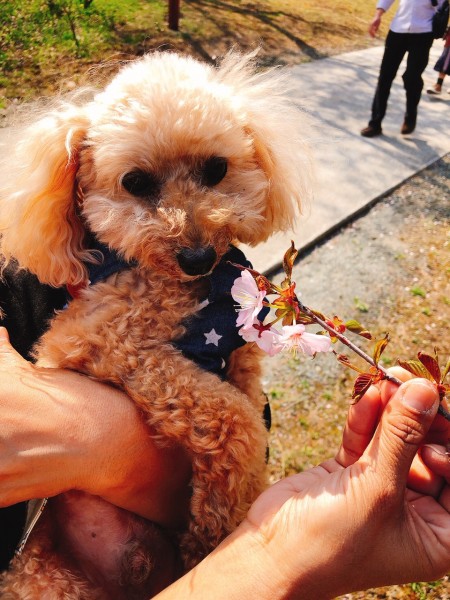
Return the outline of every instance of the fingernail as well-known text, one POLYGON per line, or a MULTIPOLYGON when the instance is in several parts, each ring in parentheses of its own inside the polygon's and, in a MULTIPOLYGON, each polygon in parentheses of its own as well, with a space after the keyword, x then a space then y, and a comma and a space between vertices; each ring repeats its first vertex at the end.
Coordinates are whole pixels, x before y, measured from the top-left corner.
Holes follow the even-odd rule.
POLYGON ((425 414, 431 412, 438 404, 439 400, 436 387, 434 384, 425 380, 413 380, 402 385, 403 391, 402 400, 405 405, 421 413, 425 414))
POLYGON ((432 451, 434 453, 440 456, 448 456, 450 452, 446 452, 444 448, 440 446, 433 444, 424 444, 423 449, 428 449, 432 451))
POLYGON ((450 462, 450 443, 448 443, 446 449, 441 446, 434 444, 425 444, 422 449, 422 451, 426 449, 430 450, 433 453, 441 457, 446 457, 449 462, 450 462))

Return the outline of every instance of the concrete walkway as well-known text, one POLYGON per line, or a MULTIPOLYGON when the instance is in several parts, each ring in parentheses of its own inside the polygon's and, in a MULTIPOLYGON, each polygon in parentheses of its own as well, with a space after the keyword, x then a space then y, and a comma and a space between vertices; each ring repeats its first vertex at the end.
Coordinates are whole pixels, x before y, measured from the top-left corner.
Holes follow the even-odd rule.
POLYGON ((266 243, 255 248, 246 248, 245 252, 258 270, 266 272, 279 266, 285 251, 293 240, 298 248, 305 248, 317 242, 328 233, 356 215, 381 196, 450 151, 450 94, 446 93, 450 86, 450 81, 445 81, 442 96, 429 97, 424 90, 435 82, 437 75, 433 67, 443 48, 443 40, 436 40, 433 45, 428 66, 424 75, 425 86, 419 109, 418 123, 415 132, 408 136, 402 136, 400 132, 405 106, 405 95, 401 76, 404 70, 404 63, 400 68, 392 88, 387 114, 383 122, 383 136, 370 139, 360 137, 360 130, 367 124, 384 47, 378 45, 366 50, 352 52, 294 67, 291 71, 296 90, 295 99, 315 120, 313 145, 317 167, 317 180, 315 196, 300 218, 294 231, 274 236, 266 243))

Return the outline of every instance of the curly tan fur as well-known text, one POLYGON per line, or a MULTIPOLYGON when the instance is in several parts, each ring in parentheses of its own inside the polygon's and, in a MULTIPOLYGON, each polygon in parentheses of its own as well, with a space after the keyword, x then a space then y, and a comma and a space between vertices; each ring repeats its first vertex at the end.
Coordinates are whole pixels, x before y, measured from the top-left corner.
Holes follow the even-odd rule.
MULTIPOLYGON (((189 362, 171 343, 184 332, 183 320, 197 312, 202 295, 199 276, 185 273, 176 257, 182 248, 213 248, 218 262, 232 243, 256 244, 290 225, 308 182, 309 164, 300 135, 302 120, 287 98, 282 74, 255 72, 252 57, 229 54, 218 69, 171 53, 156 53, 126 65, 103 91, 81 104, 64 100, 17 134, 9 158, 0 171, 0 245, 5 265, 13 259, 52 286, 75 285, 87 280, 86 263, 99 258, 86 244, 86 226, 102 242, 138 265, 83 290, 54 320, 34 351, 39 365, 73 369, 123 388, 141 409, 157 444, 181 444, 192 459, 192 494, 188 527, 177 534, 185 569, 191 568, 235 528, 265 484, 266 431, 262 419, 263 397, 259 383, 258 350, 249 345, 231 355, 227 382, 189 362), (122 185, 126 174, 137 170, 151 174, 158 185, 153 198, 133 195, 122 185), (227 159, 227 175, 210 186, 200 179, 205 161, 214 156, 227 159)), ((52 499, 23 554, 3 577, 0 597, 64 599, 145 598, 157 592, 152 581, 159 553, 174 551, 162 544, 152 524, 80 492, 70 492, 52 499), (106 532, 115 530, 115 524, 125 520, 127 533, 120 558, 105 558, 105 564, 97 564, 83 548, 83 533, 89 531, 85 515, 94 513, 104 517, 106 532)), ((175 574, 166 573, 168 583, 175 574)))

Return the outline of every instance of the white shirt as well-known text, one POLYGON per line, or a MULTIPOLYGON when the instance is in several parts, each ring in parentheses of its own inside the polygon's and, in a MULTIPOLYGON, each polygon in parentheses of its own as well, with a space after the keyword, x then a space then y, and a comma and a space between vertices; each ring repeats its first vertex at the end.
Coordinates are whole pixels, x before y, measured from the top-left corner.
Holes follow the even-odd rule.
MULTIPOLYGON (((390 30, 396 33, 424 33, 432 31, 432 19, 437 7, 433 7, 431 0, 399 0, 399 6, 390 25, 390 30)), ((394 4, 395 0, 378 0, 376 8, 382 9, 386 11, 394 4)), ((438 6, 443 3, 444 0, 438 0, 438 6)))

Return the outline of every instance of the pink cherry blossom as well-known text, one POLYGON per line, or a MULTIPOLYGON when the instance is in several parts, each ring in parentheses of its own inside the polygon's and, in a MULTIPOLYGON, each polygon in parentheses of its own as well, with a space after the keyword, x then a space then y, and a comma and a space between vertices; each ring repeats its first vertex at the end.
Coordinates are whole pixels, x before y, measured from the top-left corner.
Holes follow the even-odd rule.
POLYGON ((329 337, 325 335, 314 334, 307 332, 305 326, 301 324, 297 324, 292 326, 283 326, 279 342, 283 349, 292 349, 294 352, 298 350, 310 356, 314 356, 315 353, 320 352, 326 352, 331 351, 331 341, 329 337))
POLYGON ((236 324, 239 328, 241 325, 244 330, 251 329, 255 318, 262 309, 265 292, 259 290, 254 278, 248 270, 244 270, 241 276, 236 279, 231 289, 231 294, 234 300, 241 306, 237 309, 239 313, 236 324))
POLYGON ((280 334, 277 330, 271 327, 264 326, 258 319, 254 319, 251 327, 246 328, 242 327, 239 331, 239 333, 246 342, 255 342, 258 346, 258 347, 271 356, 273 356, 282 350, 282 346, 279 344, 280 334))

